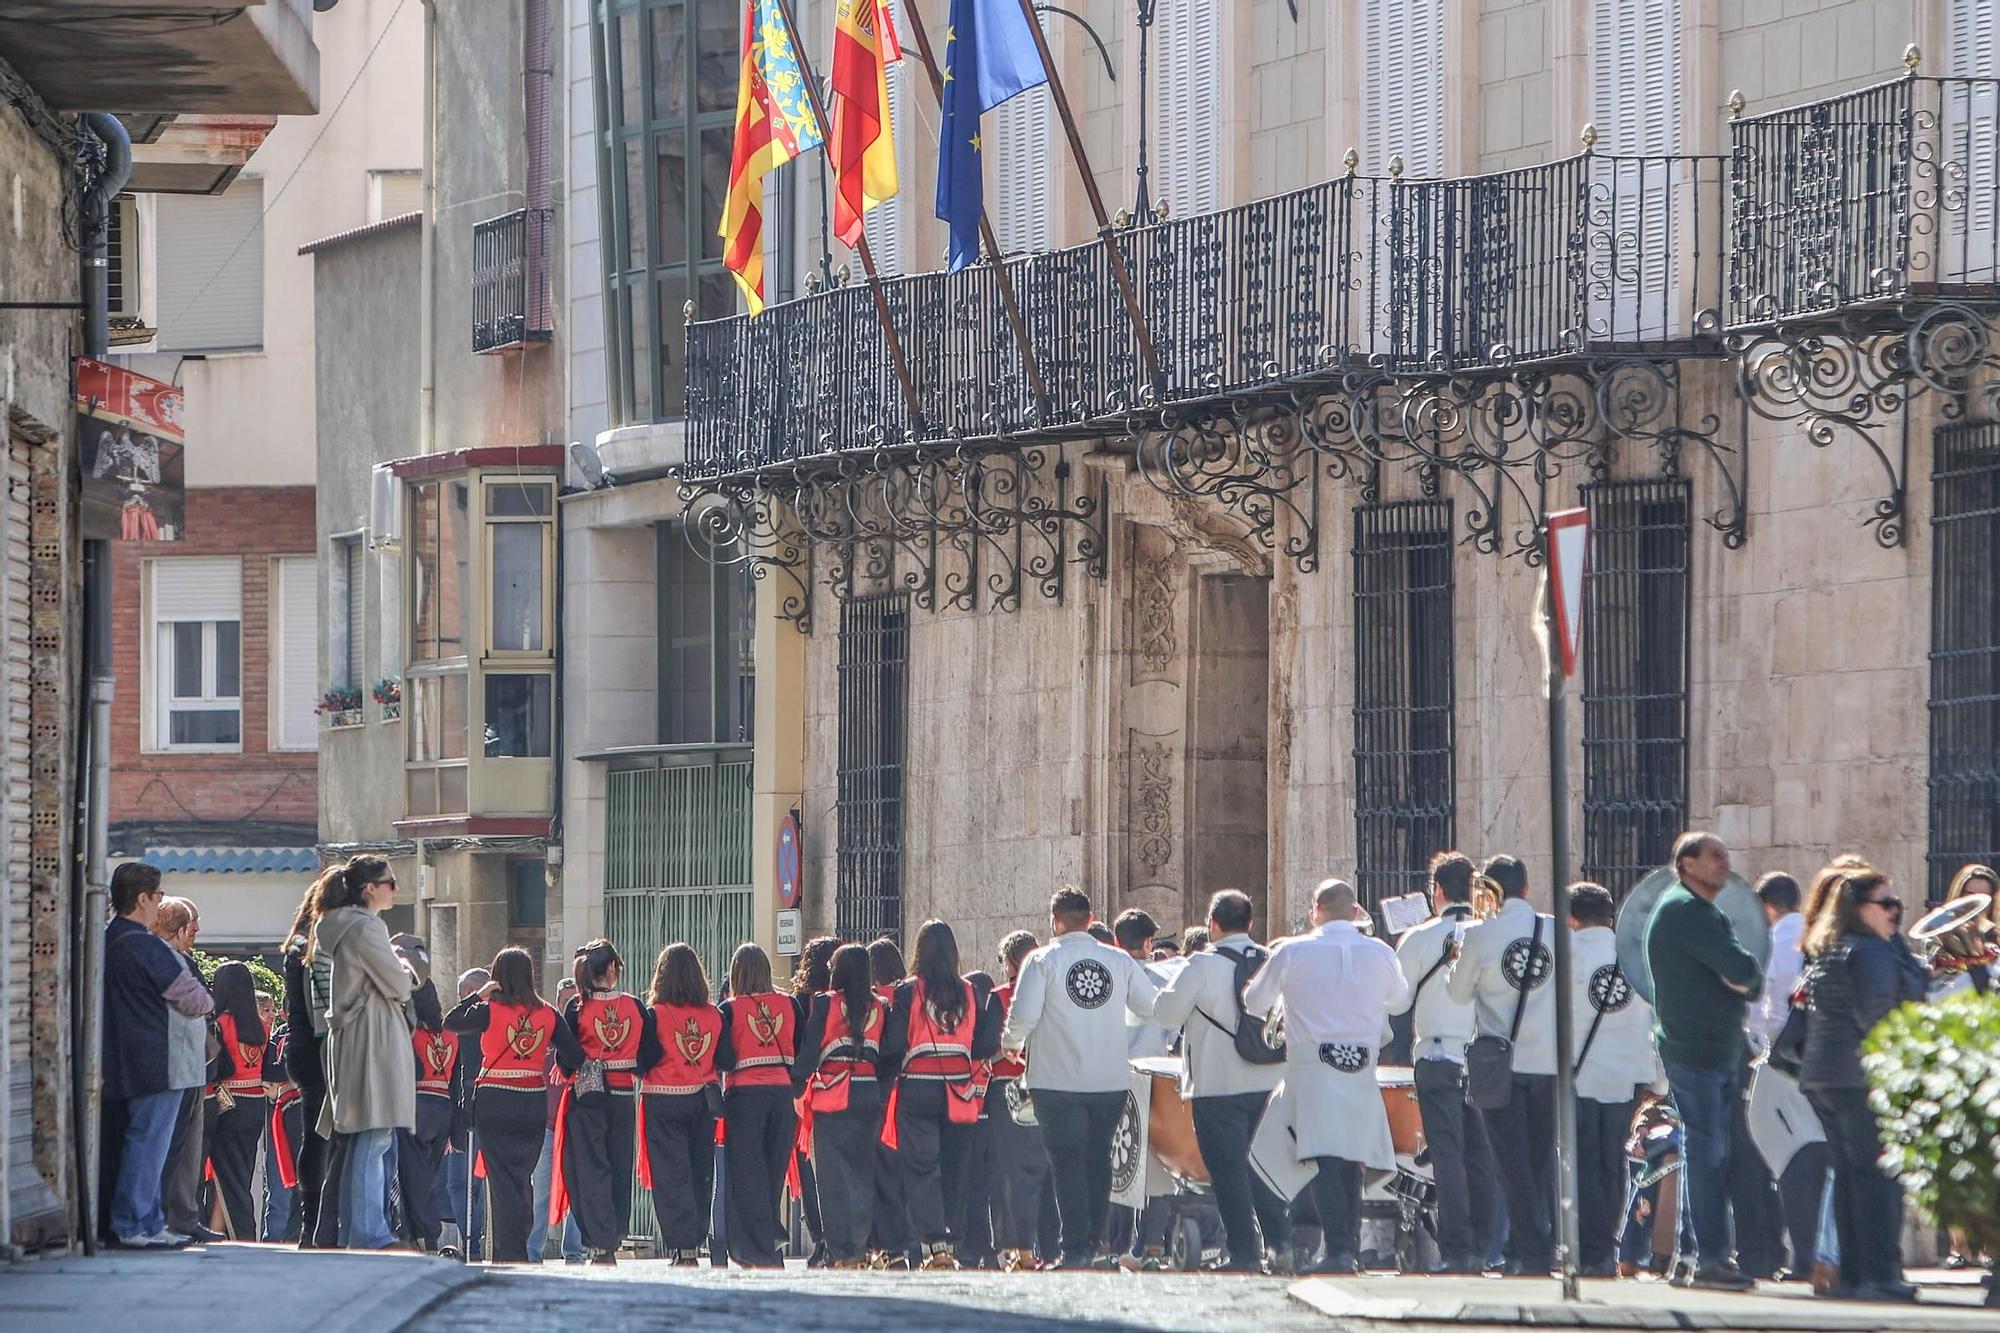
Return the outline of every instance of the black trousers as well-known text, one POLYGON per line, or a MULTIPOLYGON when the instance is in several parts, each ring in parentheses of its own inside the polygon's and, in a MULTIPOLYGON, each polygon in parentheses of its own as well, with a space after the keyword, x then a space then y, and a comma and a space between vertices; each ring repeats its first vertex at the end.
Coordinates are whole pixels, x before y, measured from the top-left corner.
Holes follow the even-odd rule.
POLYGON ((875 1196, 871 1226, 871 1248, 892 1256, 912 1251, 915 1242, 907 1209, 897 1152, 881 1144, 878 1139, 876 1149, 875 1196))
POLYGON ((1035 1089, 1033 1099, 1053 1175, 1057 1205, 1061 1219, 1061 1251, 1065 1263, 1084 1263, 1094 1255, 1109 1213, 1112 1175, 1111 1145, 1128 1094, 1121 1092, 1090 1093, 1035 1089))
POLYGON ((1190 1103, 1195 1136, 1227 1238, 1227 1271, 1258 1272, 1263 1247, 1282 1248, 1290 1243, 1289 1204, 1268 1188, 1249 1166, 1248 1150, 1270 1096, 1262 1091, 1239 1094, 1195 1097, 1190 1103))
POLYGON ((1040 1128, 1017 1124, 1007 1112, 1005 1093, 1011 1079, 990 1084, 986 1105, 988 1112, 977 1128, 987 1144, 989 1205, 994 1245, 1000 1249, 1035 1250, 1039 1236, 1042 1205, 1048 1191, 1050 1163, 1040 1128))
POLYGON ((1795 1152, 1778 1181, 1790 1244, 1790 1266, 1795 1274, 1809 1274, 1817 1261, 1820 1215, 1826 1178, 1833 1157, 1828 1143, 1820 1142, 1806 1145, 1795 1152))
POLYGON ((699 1249, 707 1236, 713 1196, 715 1119, 705 1093, 690 1094, 645 1094, 644 1114, 647 1152, 652 1182, 652 1203, 660 1226, 663 1246, 670 1251, 699 1249))
POLYGON ((205 1098, 203 1088, 195 1087, 184 1091, 162 1176, 162 1201, 168 1229, 189 1235, 206 1223, 200 1212, 199 1195, 203 1176, 202 1163, 205 1158, 205 1098))
POLYGON ((301 1248, 332 1248, 337 1242, 338 1199, 326 1203, 330 1144, 315 1131, 326 1099, 326 1090, 301 1084, 299 1104, 301 1132, 293 1142, 294 1149, 301 1248), (323 1240, 320 1224, 324 1213, 329 1226, 323 1240))
POLYGON ((441 1233, 442 1223, 437 1204, 437 1182, 449 1138, 454 1109, 449 1098, 420 1091, 416 1098, 416 1130, 399 1130, 396 1164, 405 1240, 422 1249, 435 1250, 441 1233))
POLYGON ((1513 1074, 1512 1094, 1507 1106, 1483 1112, 1487 1134, 1497 1161, 1507 1209, 1509 1228, 1504 1255, 1526 1272, 1545 1273, 1553 1266, 1553 1219, 1555 1187, 1555 1075, 1513 1074))
POLYGON ((1336 1157, 1314 1158, 1319 1169, 1310 1186, 1320 1223, 1325 1249, 1325 1268, 1356 1260, 1360 1249, 1362 1167, 1359 1163, 1336 1157))
POLYGON ((980 1262, 996 1257, 992 1227, 993 1166, 991 1141, 982 1105, 981 1119, 966 1127, 966 1147, 960 1172, 962 1215, 954 1221, 955 1249, 962 1261, 980 1262))
POLYGON ((1786 1263, 1783 1202, 1775 1179, 1750 1134, 1747 1117, 1747 1102, 1750 1080, 1746 1072, 1730 1112, 1730 1145, 1728 1191, 1738 1264, 1746 1274, 1759 1279, 1769 1278, 1786 1263))
POLYGON ((921 1241, 932 1244, 950 1241, 963 1229, 964 1204, 963 1199, 964 1168, 974 1125, 948 1122, 945 1084, 936 1080, 905 1080, 897 1097, 898 1166, 902 1176, 905 1203, 913 1230, 921 1241))
POLYGON ((1578 1214, 1580 1243, 1579 1264, 1587 1270, 1615 1262, 1624 1222, 1624 1208, 1629 1178, 1625 1146, 1637 1100, 1611 1104, 1581 1097, 1577 1101, 1578 1214))
POLYGON ((529 1260, 528 1241, 534 1219, 534 1173, 541 1154, 547 1127, 547 1093, 541 1088, 477 1087, 474 1099, 475 1146, 485 1163, 492 1260, 503 1263, 524 1263, 529 1260))
POLYGON ((1465 1102, 1465 1066, 1449 1060, 1423 1059, 1414 1064, 1414 1081, 1437 1195, 1438 1249, 1445 1262, 1482 1264, 1491 1245, 1495 1195, 1499 1188, 1496 1165, 1483 1116, 1465 1102))
POLYGON ((226 1234, 233 1240, 255 1241, 260 1239, 261 1212, 252 1189, 257 1152, 269 1115, 269 1100, 264 1094, 236 1098, 231 1109, 225 1112, 218 1108, 207 1148, 224 1206, 226 1234))
POLYGON ((1866 1089, 1807 1089, 1806 1092, 1826 1134, 1833 1159, 1834 1179, 1833 1210, 1840 1251, 1840 1276, 1844 1287, 1893 1285, 1902 1281, 1903 1264, 1901 1238, 1903 1199, 1899 1185, 1878 1165, 1882 1149, 1878 1124, 1868 1105, 1866 1089))
POLYGON ((564 1171, 571 1209, 586 1248, 613 1251, 622 1246, 629 1228, 636 1128, 633 1092, 608 1090, 579 1095, 571 1091, 565 1127, 564 1171))
POLYGON ((724 1095, 727 1243, 728 1256, 744 1267, 779 1267, 783 1261, 779 1246, 784 1235, 779 1209, 787 1165, 793 1150, 797 1119, 789 1086, 751 1086, 727 1090, 724 1095))
POLYGON ((812 1125, 814 1171, 822 1237, 834 1262, 859 1260, 868 1250, 876 1200, 875 1181, 883 1106, 880 1089, 873 1079, 849 1082, 849 1107, 839 1112, 815 1112, 812 1125))

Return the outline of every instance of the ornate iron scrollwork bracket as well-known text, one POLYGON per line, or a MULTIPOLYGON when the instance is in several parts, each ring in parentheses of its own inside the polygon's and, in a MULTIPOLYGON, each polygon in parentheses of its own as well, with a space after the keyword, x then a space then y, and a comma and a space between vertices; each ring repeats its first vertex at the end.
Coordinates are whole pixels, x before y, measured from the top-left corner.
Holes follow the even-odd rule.
POLYGON ((779 615, 809 636, 813 625, 813 547, 793 521, 786 495, 764 482, 755 480, 736 484, 685 483, 677 490, 687 516, 683 531, 693 549, 712 564, 747 564, 754 580, 779 580, 779 615))
POLYGON ((1302 438, 1300 406, 1260 410, 1236 399, 1217 412, 1192 414, 1163 413, 1149 429, 1142 423, 1129 435, 1139 473, 1159 492, 1171 498, 1214 503, 1246 525, 1249 537, 1266 550, 1281 550, 1303 574, 1319 568, 1318 511, 1321 467, 1318 453, 1302 438), (1286 515, 1291 530, 1280 538, 1276 528, 1286 515))

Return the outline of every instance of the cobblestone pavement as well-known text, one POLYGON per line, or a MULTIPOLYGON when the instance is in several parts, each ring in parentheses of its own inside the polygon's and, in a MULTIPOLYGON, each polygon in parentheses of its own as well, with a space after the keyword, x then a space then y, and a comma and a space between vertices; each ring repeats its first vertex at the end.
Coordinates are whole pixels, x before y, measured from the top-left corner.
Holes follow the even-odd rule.
POLYGON ((1081 1273, 1007 1274, 987 1272, 933 1273, 729 1272, 675 1268, 656 1262, 628 1262, 609 1270, 563 1268, 497 1271, 436 1301, 406 1328, 425 1333, 479 1329, 698 1330, 702 1333, 867 1330, 871 1333, 940 1333, 944 1330, 1021 1331, 1046 1328, 1053 1322, 1090 1330, 1184 1330, 1201 1333, 1238 1329, 1270 1333, 1327 1333, 1333 1322, 1287 1295, 1287 1280, 1166 1274, 1081 1273))

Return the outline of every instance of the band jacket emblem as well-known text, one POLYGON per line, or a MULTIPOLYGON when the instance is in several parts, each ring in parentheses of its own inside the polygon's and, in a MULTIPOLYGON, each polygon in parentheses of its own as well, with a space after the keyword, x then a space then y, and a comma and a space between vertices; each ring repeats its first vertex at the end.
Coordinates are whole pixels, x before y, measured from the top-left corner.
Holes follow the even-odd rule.
POLYGON ((432 1075, 442 1077, 450 1072, 455 1054, 454 1044, 444 1033, 437 1033, 428 1038, 424 1054, 427 1066, 432 1075))
POLYGON ((236 1069, 245 1076, 262 1071, 264 1047, 260 1044, 248 1042, 237 1042, 236 1069))
POLYGON ((758 1000, 747 1020, 752 1033, 759 1042, 769 1045, 776 1043, 784 1025, 783 1014, 775 1011, 764 1001, 758 1000))
POLYGON ((509 1049, 518 1057, 526 1058, 536 1054, 547 1035, 535 1022, 535 1014, 531 1011, 525 1011, 504 1032, 509 1049))
POLYGON ((673 1034, 674 1044, 682 1060, 689 1065, 698 1065, 708 1056, 715 1042, 715 1033, 703 1033, 696 1018, 690 1017, 685 1022, 682 1028, 673 1034))
POLYGON ((629 1015, 623 1016, 611 1006, 606 1006, 593 1018, 593 1026, 596 1036, 606 1051, 613 1052, 621 1049, 634 1026, 629 1015))

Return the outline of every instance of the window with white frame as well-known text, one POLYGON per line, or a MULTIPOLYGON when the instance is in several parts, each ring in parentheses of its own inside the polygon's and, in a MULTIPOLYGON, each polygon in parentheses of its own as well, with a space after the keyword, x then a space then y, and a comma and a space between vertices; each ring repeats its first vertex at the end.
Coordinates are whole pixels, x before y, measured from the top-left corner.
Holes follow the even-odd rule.
POLYGON ((152 638, 151 695, 155 747, 164 750, 237 751, 241 746, 241 562, 236 558, 180 558, 154 560, 150 565, 152 638))
POLYGON ((273 711, 270 748, 276 750, 313 750, 318 745, 318 638, 319 594, 315 556, 283 556, 272 562, 275 585, 271 599, 272 613, 271 641, 275 648, 272 661, 273 711))
POLYGON ((368 172, 369 220, 375 222, 406 215, 422 210, 422 175, 419 169, 376 169, 368 172))
POLYGON ((485 489, 490 585, 487 650, 493 654, 547 654, 550 649, 550 620, 553 531, 553 486, 548 480, 489 479, 485 489))
POLYGON ((333 537, 326 592, 327 638, 326 678, 329 688, 366 689, 364 607, 365 599, 364 546, 358 533, 333 537))

